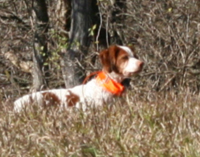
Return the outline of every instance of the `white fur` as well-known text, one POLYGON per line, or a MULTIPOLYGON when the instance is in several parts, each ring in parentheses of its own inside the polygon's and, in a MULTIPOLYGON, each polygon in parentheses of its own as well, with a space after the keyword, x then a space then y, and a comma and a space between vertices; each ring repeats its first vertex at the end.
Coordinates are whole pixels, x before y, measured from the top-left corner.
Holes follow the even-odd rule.
MULTIPOLYGON (((25 105, 33 103, 39 104, 39 105, 43 103, 43 97, 42 93, 50 92, 51 93, 55 94, 61 103, 60 104, 61 108, 68 108, 67 99, 67 95, 71 95, 69 94, 72 93, 78 96, 80 101, 73 105, 77 108, 83 107, 81 108, 84 110, 89 106, 93 106, 95 107, 101 105, 110 101, 113 96, 113 94, 106 90, 101 86, 99 84, 95 78, 84 85, 75 86, 74 88, 66 89, 57 89, 42 91, 26 95, 18 99, 14 102, 14 110, 18 112, 22 110, 25 106, 25 105)), ((142 66, 142 62, 135 58, 133 56, 131 49, 125 46, 117 46, 119 47, 127 52, 129 56, 129 58, 126 64, 124 64, 123 75, 125 76, 122 76, 114 72, 108 73, 107 76, 113 79, 118 82, 120 82, 125 78, 131 74, 140 70, 141 70, 142 66)), ((45 100, 46 103, 49 100, 45 100)))
POLYGON ((119 47, 128 53, 130 57, 133 57, 133 53, 129 47, 125 46, 117 46, 119 47))
POLYGON ((137 59, 133 57, 131 57, 128 61, 123 71, 124 76, 125 75, 129 73, 133 73, 138 71, 140 69, 140 65, 142 62, 137 59))
POLYGON ((69 95, 71 91, 72 92, 78 96, 79 96, 80 100, 79 102, 75 104, 76 109, 77 108, 82 108, 84 111, 88 105, 95 107, 100 106, 98 105, 103 105, 104 102, 108 102, 112 96, 113 95, 109 92, 105 92, 107 91, 102 87, 101 86, 97 86, 98 82, 94 79, 93 79, 84 85, 75 86, 74 88, 66 89, 59 89, 47 90, 30 94, 24 96, 18 99, 14 102, 14 110, 18 112, 22 110, 21 109, 26 107, 25 104, 31 104, 30 99, 30 95, 33 99, 35 104, 43 105, 42 104, 42 97, 43 97, 42 93, 49 92, 55 94, 61 101, 61 105, 60 103, 61 108, 68 108, 67 99, 66 100, 66 95, 69 95), (97 94, 97 93, 101 93, 102 94, 97 94))

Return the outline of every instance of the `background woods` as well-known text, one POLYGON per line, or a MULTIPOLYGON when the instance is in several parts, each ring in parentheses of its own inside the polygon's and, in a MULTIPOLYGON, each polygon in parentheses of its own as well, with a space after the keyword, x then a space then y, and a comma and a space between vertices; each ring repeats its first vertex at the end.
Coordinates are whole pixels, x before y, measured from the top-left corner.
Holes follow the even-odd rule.
POLYGON ((199 90, 200 86, 200 0, 194 0, 71 0, 0 0, 0 109, 0 156, 75 156, 93 157, 102 156, 118 156, 122 157, 133 156, 153 157, 157 156, 176 157, 189 156, 200 157, 200 151, 200 108, 199 104, 200 100, 199 90), (49 88, 56 88, 72 86, 79 83, 86 73, 99 70, 98 52, 112 44, 134 45, 138 57, 146 64, 141 74, 131 78, 130 87, 125 97, 118 99, 112 104, 106 104, 100 108, 89 110, 87 115, 81 112, 59 111, 53 107, 43 109, 33 105, 28 106, 26 111, 19 114, 13 113, 13 100, 32 90, 37 90, 49 88))
POLYGON ((140 79, 136 78, 134 84, 138 85, 142 90, 159 91, 172 89, 177 90, 183 89, 188 87, 194 91, 199 91, 199 1, 174 1, 170 0, 166 1, 125 1, 87 1, 87 0, 79 2, 75 0, 71 3, 69 0, 49 1, 30 1, 32 2, 14 0, 16 1, 1 1, 0 7, 1 39, 1 84, 4 93, 6 88, 5 94, 23 90, 30 86, 33 80, 33 89, 38 90, 48 83, 48 87, 73 86, 73 84, 78 84, 84 76, 86 72, 95 70, 99 68, 94 66, 93 62, 97 52, 111 44, 133 44, 140 58, 144 60, 146 65, 140 79), (33 79, 30 74, 31 67, 33 67, 32 71, 33 79), (74 82, 74 78, 79 79, 74 82), (7 85, 11 88, 6 89, 7 85), (32 59, 34 66, 32 66, 32 59))

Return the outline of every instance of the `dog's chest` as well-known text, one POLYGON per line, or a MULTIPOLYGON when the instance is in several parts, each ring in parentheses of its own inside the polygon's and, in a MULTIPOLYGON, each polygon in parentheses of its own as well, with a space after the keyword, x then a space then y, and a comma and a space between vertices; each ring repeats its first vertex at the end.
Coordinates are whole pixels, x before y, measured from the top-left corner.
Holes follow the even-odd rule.
POLYGON ((113 96, 113 94, 107 91, 101 86, 97 83, 95 79, 93 79, 85 85, 84 85, 77 87, 74 88, 70 91, 77 93, 80 97, 80 103, 91 104, 89 105, 97 106, 102 105, 102 104, 110 101, 113 96))

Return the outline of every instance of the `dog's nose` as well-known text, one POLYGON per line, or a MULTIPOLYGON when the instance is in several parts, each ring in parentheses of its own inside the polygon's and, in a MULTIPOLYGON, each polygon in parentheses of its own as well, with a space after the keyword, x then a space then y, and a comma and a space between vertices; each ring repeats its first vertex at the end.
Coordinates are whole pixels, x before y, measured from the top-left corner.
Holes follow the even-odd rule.
POLYGON ((140 61, 137 62, 138 67, 142 68, 144 64, 144 62, 140 61))

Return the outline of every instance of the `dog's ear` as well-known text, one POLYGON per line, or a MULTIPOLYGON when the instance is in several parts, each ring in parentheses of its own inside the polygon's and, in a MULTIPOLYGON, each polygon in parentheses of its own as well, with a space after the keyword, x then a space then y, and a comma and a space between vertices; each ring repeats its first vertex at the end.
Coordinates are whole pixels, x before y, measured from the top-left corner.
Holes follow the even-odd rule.
POLYGON ((114 45, 112 46, 111 46, 107 49, 106 49, 101 52, 100 53, 100 59, 104 69, 105 70, 110 73, 110 72, 115 71, 117 71, 116 65, 116 61, 119 53, 120 51, 119 47, 118 47, 114 45))
POLYGON ((111 72, 112 71, 112 67, 110 59, 109 50, 108 49, 104 49, 106 50, 101 51, 99 55, 100 57, 101 62, 103 66, 103 69, 108 72, 111 72))

